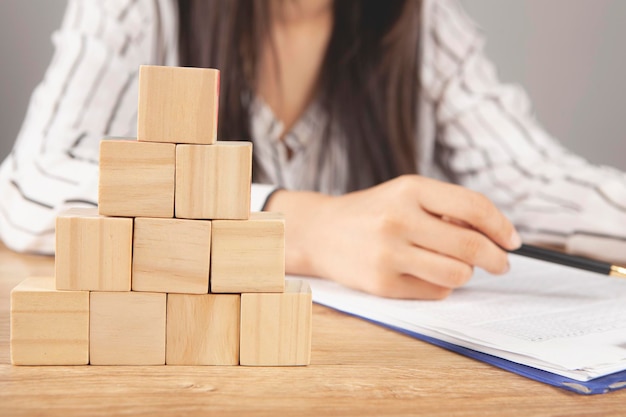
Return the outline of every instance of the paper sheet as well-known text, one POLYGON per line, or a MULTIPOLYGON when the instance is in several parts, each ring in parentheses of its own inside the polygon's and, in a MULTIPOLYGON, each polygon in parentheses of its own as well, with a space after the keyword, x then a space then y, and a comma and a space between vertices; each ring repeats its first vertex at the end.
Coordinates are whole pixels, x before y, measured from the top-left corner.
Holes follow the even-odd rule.
POLYGON ((510 255, 511 271, 503 276, 493 276, 479 269, 468 284, 443 301, 413 301, 385 299, 350 290, 335 283, 323 280, 310 279, 314 301, 335 308, 373 320, 433 337, 455 344, 582 381, 626 369, 626 279, 615 278, 518 256, 510 255))

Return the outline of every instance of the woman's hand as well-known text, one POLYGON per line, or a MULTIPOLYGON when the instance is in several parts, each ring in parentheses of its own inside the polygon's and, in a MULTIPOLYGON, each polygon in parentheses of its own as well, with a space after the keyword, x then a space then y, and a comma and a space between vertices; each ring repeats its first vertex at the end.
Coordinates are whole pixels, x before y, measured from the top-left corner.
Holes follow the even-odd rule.
POLYGON ((515 249, 522 243, 513 226, 499 210, 483 195, 461 187, 414 175, 397 178, 372 188, 338 197, 329 197, 314 193, 279 191, 271 199, 267 209, 284 212, 286 216, 286 269, 288 273, 312 275, 332 279, 350 287, 381 296, 396 298, 437 299, 446 297, 453 289, 463 285, 471 278, 474 265, 495 274, 505 273, 509 269, 507 255, 502 248, 515 249))

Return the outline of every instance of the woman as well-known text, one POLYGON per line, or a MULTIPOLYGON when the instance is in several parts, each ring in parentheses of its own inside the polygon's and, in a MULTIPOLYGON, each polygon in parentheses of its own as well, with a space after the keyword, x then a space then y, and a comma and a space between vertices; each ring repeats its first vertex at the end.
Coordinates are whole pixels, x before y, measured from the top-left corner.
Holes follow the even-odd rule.
POLYGON ((177 65, 215 67, 221 69, 220 139, 252 139, 255 146, 253 208, 283 211, 287 219, 286 272, 326 277, 374 294, 402 298, 441 298, 470 279, 474 266, 498 274, 509 269, 505 249, 516 249, 521 241, 508 216, 528 241, 563 245, 579 253, 595 247, 597 255, 611 256, 626 233, 626 179, 622 173, 590 165, 565 151, 538 126, 529 113, 528 101, 518 89, 499 85, 493 69, 482 53, 483 38, 456 5, 447 0, 341 0, 236 0, 119 0, 113 1, 71 0, 61 28, 54 36, 56 53, 43 82, 35 91, 16 147, 0 168, 0 235, 12 249, 52 253, 55 215, 70 205, 96 205, 98 142, 104 136, 134 136, 136 127, 137 70, 140 64, 177 65))

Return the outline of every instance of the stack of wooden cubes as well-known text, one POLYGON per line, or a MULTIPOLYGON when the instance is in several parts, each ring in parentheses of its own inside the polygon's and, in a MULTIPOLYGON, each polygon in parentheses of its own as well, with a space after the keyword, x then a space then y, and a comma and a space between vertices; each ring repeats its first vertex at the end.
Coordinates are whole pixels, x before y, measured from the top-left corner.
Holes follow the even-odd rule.
POLYGON ((252 146, 250 142, 217 142, 219 71, 210 69, 141 66, 140 77, 137 139, 102 140, 100 154, 99 207, 91 209, 72 209, 57 218, 55 277, 26 279, 11 292, 11 355, 13 365, 161 365, 239 365, 262 366, 305 365, 310 362, 312 296, 307 282, 284 279, 284 219, 280 214, 267 212, 250 213, 252 146))

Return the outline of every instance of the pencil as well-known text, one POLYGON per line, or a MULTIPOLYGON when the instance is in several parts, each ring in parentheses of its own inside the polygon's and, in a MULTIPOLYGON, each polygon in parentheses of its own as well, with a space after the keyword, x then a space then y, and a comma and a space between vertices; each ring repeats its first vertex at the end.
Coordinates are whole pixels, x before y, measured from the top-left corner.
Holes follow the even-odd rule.
POLYGON ((518 249, 509 252, 511 253, 545 261, 585 270, 615 277, 626 278, 626 267, 614 265, 609 263, 573 255, 567 254, 552 250, 524 244, 518 249))

